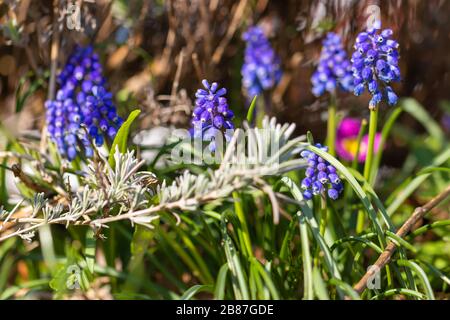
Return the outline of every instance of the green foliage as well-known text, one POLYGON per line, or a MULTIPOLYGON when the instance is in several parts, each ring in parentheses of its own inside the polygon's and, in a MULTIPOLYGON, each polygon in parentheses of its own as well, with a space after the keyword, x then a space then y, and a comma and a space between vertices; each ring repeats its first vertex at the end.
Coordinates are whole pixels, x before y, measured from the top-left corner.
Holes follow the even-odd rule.
POLYGON ((140 110, 135 110, 130 113, 127 119, 122 125, 119 129, 115 138, 112 144, 111 149, 108 160, 111 167, 115 167, 114 153, 117 147, 120 153, 125 153, 127 150, 128 139, 130 128, 134 120, 138 117, 141 112, 140 110))
MULTIPOLYGON (((449 151, 442 129, 415 100, 405 99, 398 108, 391 111, 382 129, 382 146, 387 146, 391 137, 402 140, 409 131, 396 121, 403 114, 411 114, 427 131, 421 136, 431 143, 425 146, 409 141, 410 150, 404 167, 384 184, 379 185, 383 151, 375 155, 369 179, 365 179, 358 169, 357 162, 347 164, 316 147, 312 133, 308 131, 306 136, 291 138, 295 126, 277 124, 275 119, 263 119, 261 128, 271 131, 280 145, 278 152, 267 160, 259 152, 270 145, 262 130, 252 132, 257 143, 254 149, 242 153, 257 162, 233 163, 236 158, 231 144, 223 156, 228 162, 221 165, 166 164, 162 167, 155 166, 159 159, 164 159, 178 143, 170 142, 159 149, 155 159, 147 167, 128 150, 130 127, 141 111, 134 110, 119 130, 108 158, 89 163, 89 168, 65 168, 89 188, 69 196, 58 158, 51 155, 45 160, 36 152, 20 160, 25 163, 31 158, 42 162, 43 167, 28 174, 30 179, 52 191, 51 195, 32 196, 37 192, 22 180, 18 185, 26 200, 11 211, 1 211, 0 217, 3 222, 17 209, 25 207, 26 203, 35 203, 30 208, 34 219, 44 218, 44 222, 26 234, 19 234, 25 239, 32 239, 35 231, 39 234, 39 247, 33 249, 26 267, 28 279, 14 271, 14 265, 23 259, 25 242, 16 238, 0 238, 0 299, 16 298, 24 289, 31 295, 50 291, 55 299, 99 291, 98 284, 106 278, 110 297, 118 299, 342 299, 389 299, 401 296, 411 299, 432 299, 449 291, 448 234, 449 220, 425 217, 424 225, 403 238, 395 233, 415 209, 408 202, 424 192, 430 197, 437 194, 449 183, 449 151), (301 149, 308 149, 326 160, 336 168, 346 187, 343 199, 335 201, 321 199, 305 200, 299 186, 305 163, 297 154, 301 149), (357 292, 353 287, 392 241, 398 248, 391 260, 380 272, 381 288, 357 292), (54 193, 69 202, 56 211, 54 193), (55 183, 51 186, 42 176, 43 171, 51 172, 55 183), (357 233, 355 221, 360 213, 363 230, 357 233), (424 236, 437 237, 435 241, 425 241, 424 236), (402 177, 403 183, 393 183, 402 177)), ((8 161, 5 157, 0 168, 0 198, 5 205, 10 201, 8 191, 4 186, 8 161)), ((6 150, 24 155, 29 152, 11 136, 6 150)), ((247 113, 247 123, 252 124, 256 101, 255 96, 247 113)), ((193 151, 190 145, 181 145, 188 153, 193 151)), ((361 129, 358 145, 363 134, 361 129)))

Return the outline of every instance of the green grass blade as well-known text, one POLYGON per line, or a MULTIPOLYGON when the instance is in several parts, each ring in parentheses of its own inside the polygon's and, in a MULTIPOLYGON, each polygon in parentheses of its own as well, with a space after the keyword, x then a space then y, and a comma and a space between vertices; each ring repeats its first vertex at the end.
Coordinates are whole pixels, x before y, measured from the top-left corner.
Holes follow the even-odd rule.
POLYGON ((280 180, 290 189, 291 193, 296 200, 299 201, 299 205, 301 209, 302 214, 305 216, 305 220, 308 224, 316 241, 319 245, 323 253, 323 258, 328 269, 330 273, 334 278, 341 279, 341 276, 338 268, 324 239, 320 234, 318 224, 311 209, 308 205, 303 199, 302 193, 298 187, 289 177, 284 177, 280 180))
POLYGON ((225 220, 223 220, 221 230, 222 232, 223 244, 228 264, 229 269, 232 275, 232 280, 233 288, 235 292, 235 296, 238 300, 242 299, 246 300, 250 299, 247 283, 245 270, 243 268, 237 252, 232 242, 232 240, 228 234, 225 220))
POLYGON ((430 230, 436 228, 445 227, 450 226, 450 220, 444 220, 442 221, 437 221, 433 223, 425 225, 415 230, 408 235, 408 238, 413 238, 430 230))
POLYGON ((400 101, 401 108, 407 112, 413 117, 427 130, 431 137, 435 138, 442 146, 446 140, 444 134, 438 123, 434 120, 424 108, 423 106, 418 103, 414 98, 408 98, 400 101))
MULTIPOLYGON (((329 250, 333 251, 339 246, 345 243, 350 242, 360 242, 375 250, 375 251, 380 254, 384 251, 381 248, 371 241, 366 238, 367 237, 357 236, 351 236, 343 238, 342 238, 335 241, 329 250)), ((371 236, 375 236, 377 234, 373 233, 370 233, 371 236)))
POLYGON ((115 155, 116 145, 118 148, 120 153, 126 152, 127 148, 127 144, 130 127, 133 122, 139 115, 142 111, 137 109, 131 112, 127 119, 122 125, 119 129, 114 140, 113 141, 108 159, 108 161, 111 167, 115 167, 114 153, 115 155))
POLYGON ((225 292, 226 286, 227 275, 229 268, 227 263, 226 263, 220 268, 215 285, 214 296, 216 300, 223 300, 225 296, 225 292))
POLYGON ((391 113, 384 125, 381 134, 381 138, 379 146, 379 151, 375 154, 372 169, 371 178, 369 182, 372 186, 375 180, 376 181, 378 170, 381 160, 386 142, 393 126, 395 122, 402 112, 402 108, 396 107, 391 113))
POLYGON ((278 292, 270 276, 269 272, 262 267, 259 261, 255 258, 253 258, 252 261, 265 283, 271 295, 272 299, 277 300, 281 299, 280 298, 278 292))
POLYGON ((202 292, 213 292, 213 286, 211 285, 194 285, 185 292, 180 298, 180 300, 189 300, 193 298, 197 293, 202 292))
POLYGON ((254 96, 248 110, 246 118, 248 123, 251 124, 253 120, 254 112, 256 106, 257 96, 254 96))
MULTIPOLYGON (((423 183, 432 173, 423 174, 418 176, 411 181, 404 185, 400 185, 392 194, 392 199, 394 199, 387 209, 387 213, 391 216, 404 202, 416 189, 420 187, 423 183)), ((431 166, 440 166, 447 162, 450 158, 450 148, 449 148, 435 158, 431 166)))
POLYGON ((299 218, 299 224, 301 241, 302 255, 303 270, 304 284, 304 300, 313 300, 314 298, 313 282, 312 263, 309 240, 308 235, 307 225, 304 216, 299 212, 297 214, 299 218))
POLYGON ((379 222, 377 218, 377 213, 370 201, 369 198, 350 171, 335 158, 326 152, 314 146, 309 145, 307 148, 326 160, 332 165, 333 165, 340 174, 344 176, 347 181, 351 186, 360 200, 368 214, 371 220, 379 239, 382 249, 386 244, 385 240, 382 227, 379 222))
POLYGON ((387 236, 399 247, 403 246, 405 248, 415 253, 417 252, 417 249, 405 240, 394 233, 390 231, 386 231, 387 236))
POLYGON ((350 285, 346 283, 341 280, 335 278, 331 278, 329 282, 334 285, 340 288, 345 292, 346 292, 348 296, 352 298, 354 300, 361 300, 360 296, 358 294, 350 285))
POLYGON ((87 231, 86 230, 85 243, 85 248, 84 253, 87 265, 89 271, 90 271, 92 275, 94 271, 95 260, 96 244, 95 233, 93 229, 89 227, 87 231))
POLYGON ((405 288, 397 288, 395 289, 391 289, 374 296, 370 299, 373 300, 384 299, 384 298, 399 294, 400 294, 417 298, 422 299, 427 299, 425 295, 417 291, 405 288))
POLYGON ((51 279, 47 279, 43 278, 45 279, 38 279, 29 281, 19 285, 10 287, 3 291, 0 296, 0 300, 4 300, 8 299, 13 296, 18 292, 23 289, 27 289, 48 288, 48 284, 50 280, 51 279))
POLYGON ((313 270, 313 274, 312 272, 313 279, 314 291, 317 297, 321 300, 328 300, 330 299, 328 293, 326 285, 323 279, 320 270, 314 266, 313 270))
POLYGON ((425 272, 423 270, 417 263, 413 262, 413 261, 401 259, 397 261, 397 264, 401 266, 408 267, 413 270, 421 281, 424 288, 427 299, 431 300, 435 300, 433 290, 425 272))

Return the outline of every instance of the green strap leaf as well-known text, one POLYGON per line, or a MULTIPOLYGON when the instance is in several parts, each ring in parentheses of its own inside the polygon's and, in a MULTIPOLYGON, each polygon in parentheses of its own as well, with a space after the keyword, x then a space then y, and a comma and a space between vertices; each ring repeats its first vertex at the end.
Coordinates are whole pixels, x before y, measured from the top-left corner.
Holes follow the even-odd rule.
POLYGON ((400 259, 397 262, 398 265, 408 267, 413 270, 421 281, 422 282, 427 299, 431 300, 435 300, 433 290, 425 272, 423 270, 417 263, 413 262, 414 261, 400 259))
POLYGON ((219 300, 223 300, 225 295, 226 284, 227 274, 229 269, 228 267, 228 263, 224 263, 226 264, 223 264, 219 271, 216 282, 214 295, 215 299, 219 300))
MULTIPOLYGON (((406 185, 401 184, 397 189, 392 192, 392 198, 393 200, 388 207, 387 210, 388 215, 391 216, 404 202, 416 189, 420 187, 429 176, 431 176, 432 172, 428 173, 422 174, 416 177, 412 180, 406 182, 406 185)), ((447 162, 450 158, 450 148, 445 150, 435 158, 431 164, 431 166, 440 166, 447 162)))
POLYGON ((96 244, 95 233, 93 229, 92 228, 88 228, 85 238, 85 248, 84 253, 86 261, 87 266, 92 275, 94 272, 95 256, 96 248, 96 244))
MULTIPOLYGON (((313 212, 306 201, 304 201, 301 191, 298 187, 291 179, 287 177, 283 177, 281 180, 290 191, 294 199, 298 201, 301 210, 298 216, 300 225, 302 225, 304 221, 300 218, 302 214, 303 215, 312 232, 313 236, 323 252, 323 258, 329 272, 333 278, 340 279, 342 278, 339 271, 337 264, 333 257, 325 240, 322 236, 319 231, 319 226, 316 220, 313 212)), ((343 297, 342 292, 339 290, 338 292, 341 297, 343 297)))
POLYGON ((109 156, 108 161, 111 167, 115 166, 114 154, 117 146, 120 153, 125 153, 127 149, 127 144, 130 127, 134 120, 138 117, 141 112, 138 108, 137 110, 132 111, 125 122, 121 126, 113 142, 111 147, 109 156))
POLYGON ((248 123, 250 124, 252 122, 253 118, 254 112, 256 105, 257 96, 253 96, 255 97, 253 98, 247 113, 247 117, 246 118, 248 123))
POLYGON ((322 277, 320 270, 316 267, 314 267, 312 272, 314 291, 315 295, 321 300, 330 300, 325 282, 323 278, 322 277))
POLYGON ((185 292, 180 298, 180 300, 190 300, 193 296, 199 292, 205 291, 208 292, 212 292, 213 290, 213 286, 211 285, 194 285, 185 292))
POLYGON ((381 293, 372 297, 371 300, 375 300, 384 299, 391 296, 396 295, 404 295, 421 299, 425 300, 426 296, 421 293, 417 291, 405 288, 398 288, 394 289, 391 289, 381 293))
POLYGON ((431 137, 437 140, 441 145, 445 145, 446 143, 445 135, 437 122, 433 119, 422 105, 418 103, 415 99, 411 98, 406 98, 400 102, 402 109, 409 113, 413 117, 427 130, 431 137))
POLYGON ((333 165, 340 174, 344 176, 347 181, 351 186, 360 200, 368 214, 378 235, 380 245, 383 249, 386 244, 382 227, 380 223, 377 218, 377 212, 370 201, 368 196, 352 174, 349 171, 349 170, 336 159, 326 152, 314 146, 310 145, 307 148, 326 160, 332 165, 333 165))
MULTIPOLYGON (((305 217, 300 213, 296 213, 299 218, 299 225, 301 241, 302 255, 304 282, 304 300, 314 300, 314 289, 313 291, 314 278, 312 268, 313 263, 311 258, 309 238, 308 237, 307 225, 305 217)), ((320 285, 318 289, 320 292, 320 285)))

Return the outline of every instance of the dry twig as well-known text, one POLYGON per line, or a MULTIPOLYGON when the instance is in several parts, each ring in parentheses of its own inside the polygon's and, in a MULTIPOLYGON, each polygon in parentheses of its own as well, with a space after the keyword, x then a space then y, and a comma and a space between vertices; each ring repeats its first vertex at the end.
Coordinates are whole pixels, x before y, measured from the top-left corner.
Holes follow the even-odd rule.
MULTIPOLYGON (((416 223, 425 216, 426 213, 446 199, 450 194, 450 184, 447 188, 438 195, 423 206, 416 208, 410 218, 405 221, 405 222, 397 232, 396 235, 401 238, 405 237, 416 223)), ((362 278, 358 282, 354 287, 354 290, 360 294, 365 289, 369 279, 373 276, 376 271, 381 269, 387 264, 388 264, 392 256, 396 249, 397 245, 391 241, 387 246, 384 251, 379 257, 375 263, 376 268, 370 268, 362 278)))

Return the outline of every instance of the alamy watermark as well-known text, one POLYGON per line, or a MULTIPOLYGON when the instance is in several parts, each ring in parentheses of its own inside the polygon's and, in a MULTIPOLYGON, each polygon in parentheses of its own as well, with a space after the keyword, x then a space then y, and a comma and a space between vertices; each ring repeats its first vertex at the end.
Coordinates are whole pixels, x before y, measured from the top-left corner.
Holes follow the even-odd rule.
POLYGON ((175 164, 220 164, 224 162, 242 165, 255 165, 268 164, 275 166, 279 164, 280 138, 276 135, 276 131, 269 129, 252 128, 247 130, 237 129, 230 129, 223 131, 212 128, 205 130, 198 128, 194 128, 193 130, 177 129, 173 131, 169 141, 173 143, 179 142, 171 149, 170 161, 175 164))
POLYGON ((372 265, 368 267, 367 272, 370 272, 371 275, 370 276, 367 280, 366 285, 367 288, 372 290, 376 289, 377 290, 381 289, 381 278, 380 269, 379 267, 375 265, 372 265))
POLYGON ((68 4, 65 10, 66 20, 66 25, 69 30, 74 30, 79 31, 82 29, 81 26, 81 10, 80 5, 79 5, 75 3, 68 3, 68 4))
POLYGON ((380 20, 381 22, 381 10, 379 6, 375 5, 369 5, 366 9, 366 13, 369 15, 366 21, 367 30, 368 29, 373 29, 380 20))
POLYGON ((85 3, 95 3, 95 0, 85 0, 81 2, 75 1, 68 1, 67 5, 63 9, 60 13, 60 21, 65 20, 65 24, 68 30, 77 31, 83 31, 82 16, 82 10, 81 5, 85 3))
POLYGON ((80 289, 81 277, 81 269, 78 265, 74 264, 69 266, 66 270, 66 272, 68 275, 66 282, 66 285, 67 289, 72 290, 80 289))

